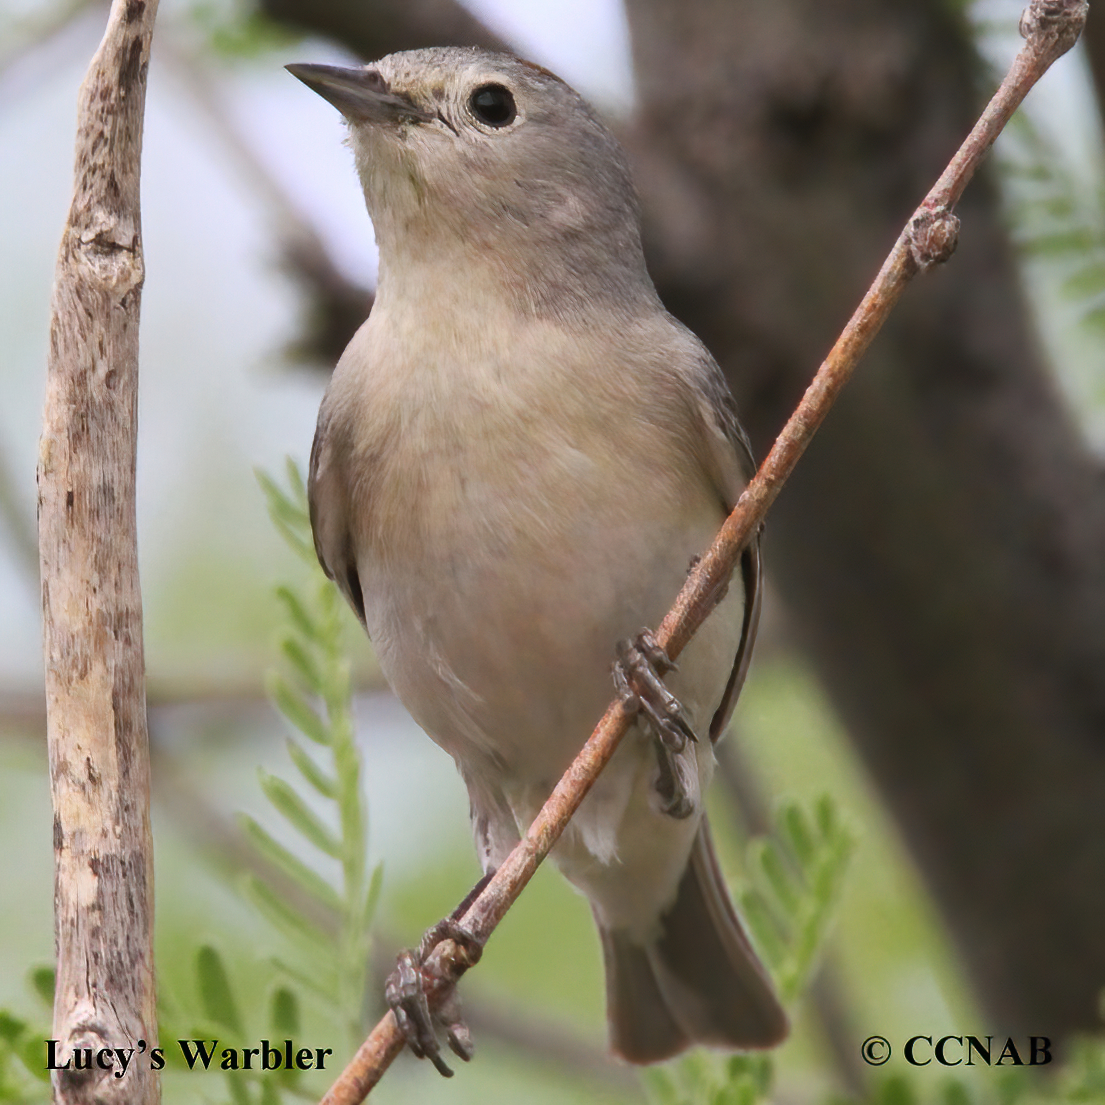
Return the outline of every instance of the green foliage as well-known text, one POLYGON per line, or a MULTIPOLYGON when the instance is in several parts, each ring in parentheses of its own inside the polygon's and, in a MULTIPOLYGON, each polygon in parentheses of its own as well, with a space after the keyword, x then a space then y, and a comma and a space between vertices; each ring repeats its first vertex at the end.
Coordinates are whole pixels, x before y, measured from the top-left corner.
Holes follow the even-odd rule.
MULTIPOLYGON (((255 473, 266 499, 267 508, 273 524, 289 546, 303 561, 314 569, 319 569, 313 549, 305 483, 296 463, 289 458, 286 462, 286 475, 289 487, 287 492, 266 473, 259 471, 255 473)), ((278 591, 297 629, 303 637, 317 636, 315 624, 308 614, 306 607, 289 588, 283 588, 278 591)))
POLYGON ((33 970, 28 977, 28 984, 39 1000, 42 1023, 32 1024, 6 1010, 0 1010, 0 1103, 7 1105, 37 1105, 50 1101, 49 1073, 45 1068, 45 1040, 51 1035, 47 1027, 53 988, 53 971, 47 968, 33 970), (49 990, 44 992, 43 985, 49 979, 49 990))
MULTIPOLYGON (((1102 1105, 1105 1101, 1105 1038, 1079 1039, 1070 1049, 1069 1056, 1048 1080, 1031 1080, 1011 1075, 1001 1085, 994 1105, 1092 1105, 1102 1105)), ((977 1105, 990 1105, 991 1102, 979 1100, 977 1105)), ((976 1105, 976 1099, 972 1099, 971 1105, 976 1105)))
POLYGON ((1098 354, 1099 342, 1105 333, 1105 192, 1100 171, 1078 171, 1050 133, 1032 122, 1031 117, 1018 112, 1002 136, 1000 165, 1013 237, 1020 249, 1034 298, 1040 302, 1044 333, 1049 333, 1045 318, 1052 318, 1053 341, 1059 353, 1060 376, 1070 393, 1075 408, 1099 430, 1105 395, 1105 383, 1098 354))
POLYGON ((225 1031, 242 1036, 243 1032, 242 1021, 232 992, 228 974, 221 956, 213 946, 205 945, 198 950, 196 961, 196 974, 199 987, 199 996, 204 1012, 211 1021, 225 1031))
MULTIPOLYGON (((811 812, 794 802, 781 806, 771 836, 750 841, 747 852, 747 884, 739 898, 746 921, 785 1004, 792 1009, 805 993, 829 933, 855 842, 828 796, 820 798, 811 812)), ((950 1076, 934 1089, 915 1072, 873 1073, 870 1089, 860 1098, 844 1098, 831 1094, 806 1099, 820 1105, 1105 1105, 1105 1038, 1077 1042, 1061 1066, 1041 1068, 1042 1073, 1022 1070, 1008 1071, 991 1080, 980 1070, 975 1081, 950 1076)), ((644 1080, 656 1105, 764 1105, 773 1100, 776 1060, 772 1053, 738 1055, 723 1059, 697 1051, 664 1068, 644 1071, 644 1080)))
MULTIPOLYGON (((172 999, 162 990, 159 1008, 159 1036, 168 1072, 192 1070, 194 1078, 206 1070, 214 1074, 221 1071, 224 1053, 232 1049, 240 1055, 243 1049, 257 1046, 258 1039, 295 1039, 300 1029, 299 998, 285 986, 273 986, 265 1004, 249 999, 250 1017, 243 1017, 240 995, 244 987, 234 982, 234 973, 218 949, 207 943, 197 949, 194 962, 194 992, 172 999), (209 1064, 204 1064, 196 1040, 208 1048, 209 1064), (178 1040, 191 1043, 192 1066, 178 1040)), ((303 1085, 303 1073, 296 1069, 261 1070, 252 1068, 227 1070, 223 1085, 230 1105, 278 1105, 288 1097, 309 1098, 316 1096, 303 1085)))
MULTIPOLYGON (((273 704, 314 751, 293 736, 286 742, 294 772, 290 780, 260 770, 260 786, 294 848, 278 839, 278 833, 247 814, 239 815, 239 826, 253 850, 252 869, 241 881, 248 900, 289 940, 296 966, 278 957, 269 962, 268 998, 259 1011, 255 986, 242 983, 240 965, 230 963, 213 943, 197 948, 190 992, 171 996, 162 989, 161 1033, 168 1069, 190 1069, 176 1040, 219 1040, 209 1070, 218 1071, 223 1050, 255 1046, 258 1038, 295 1039, 300 1035, 305 1002, 313 1001, 345 1023, 351 1046, 362 1039, 370 929, 381 882, 382 868, 367 869, 367 818, 361 784, 361 761, 355 742, 349 666, 343 644, 343 603, 333 584, 322 575, 312 545, 303 478, 292 461, 287 462, 287 491, 266 474, 257 474, 275 527, 309 568, 310 580, 302 589, 282 585, 275 593, 285 615, 281 670, 271 674, 267 684, 273 704)), ((298 1070, 228 1070, 225 1085, 231 1105, 278 1105, 287 1095, 311 1097, 298 1070)))
MULTIPOLYGON (((1010 1072, 995 1082, 980 1080, 976 1083, 951 1076, 931 1091, 925 1091, 916 1075, 900 1073, 878 1077, 869 1091, 860 1098, 842 1098, 835 1095, 807 1099, 811 1104, 830 1105, 1103 1105, 1105 1101, 1105 1038, 1077 1040, 1062 1066, 1049 1073, 1010 1072)), ((648 1071, 647 1078, 653 1098, 659 1105, 761 1105, 772 1100, 773 1062, 768 1055, 734 1056, 720 1066, 702 1053, 693 1054, 669 1070, 648 1071)))
MULTIPOLYGON (((287 744, 291 768, 285 777, 261 771, 259 784, 271 807, 273 825, 243 814, 238 822, 253 851, 251 872, 244 880, 248 898, 287 937, 292 953, 270 961, 260 987, 243 964, 207 942, 195 949, 185 993, 161 993, 160 1037, 169 1073, 189 1069, 176 1040, 219 1040, 210 1073, 217 1078, 222 1050, 256 1046, 258 1039, 299 1039, 309 1004, 343 1020, 353 1044, 362 1037, 370 927, 381 883, 382 869, 369 870, 360 759, 354 741, 349 669, 342 640, 343 604, 333 585, 319 572, 310 541, 303 480, 294 466, 288 466, 287 491, 267 476, 259 476, 275 524, 313 574, 307 584, 277 590, 285 621, 280 670, 268 680, 272 700, 294 731, 287 744)), ((738 897, 750 930, 786 1004, 793 1009, 806 991, 830 929, 855 842, 831 800, 822 797, 811 809, 791 802, 779 809, 772 835, 749 843, 745 885, 738 897)), ((858 1101, 826 1095, 805 1100, 830 1105, 1105 1105, 1105 1044, 1086 1040, 1037 1078, 1022 1070, 993 1080, 951 1078, 935 1086, 912 1071, 873 1074, 870 1090, 858 1101)), ((663 1105, 766 1105, 775 1094, 777 1056, 764 1053, 721 1058, 701 1051, 645 1076, 653 1100, 663 1105)), ((50 1030, 0 1010, 0 1105, 37 1105, 50 1099, 42 1046, 50 1030)), ((316 1096, 302 1071, 237 1069, 216 1084, 230 1105, 273 1105, 316 1096)), ((53 973, 41 968, 28 980, 45 1009, 53 998, 53 973)))
POLYGON ((745 918, 772 974, 784 1005, 793 1005, 806 987, 831 925, 832 917, 855 844, 853 836, 842 824, 831 798, 822 796, 811 815, 796 803, 785 804, 779 811, 773 835, 750 842, 748 857, 748 888, 739 896, 745 918))
POLYGON ((1048 274, 1057 281, 1061 294, 1077 308, 1080 320, 1096 334, 1105 333, 1105 191, 1081 181, 1055 143, 1054 139, 1022 112, 1015 115, 1003 136, 1001 166, 1006 183, 1014 238, 1028 260, 1047 267, 1048 274))
POLYGON ((301 37, 292 33, 285 25, 276 23, 264 16, 255 5, 244 0, 233 0, 221 2, 214 0, 199 0, 192 4, 188 13, 212 54, 226 59, 247 60, 266 58, 275 51, 295 42, 301 37))
MULTIPOLYGON (((332 992, 354 1043, 361 1035, 371 923, 381 883, 382 868, 369 872, 367 861, 367 821, 352 711, 350 672, 343 639, 344 604, 334 584, 321 573, 313 548, 304 481, 293 461, 287 464, 288 492, 266 475, 258 473, 272 520, 291 548, 309 565, 314 578, 305 594, 285 585, 276 591, 288 625, 281 646, 286 671, 272 674, 268 682, 271 699, 293 728, 315 748, 315 753, 294 736, 288 739, 289 756, 297 774, 294 783, 262 771, 259 776, 263 793, 297 838, 340 868, 339 889, 317 873, 316 864, 304 862, 255 819, 243 814, 239 822, 261 858, 299 891, 295 898, 282 894, 276 885, 255 874, 247 882, 250 899, 312 959, 311 988, 332 992)), ((284 969, 286 973, 304 982, 303 971, 284 969)))
MULTIPOLYGON (((796 803, 787 803, 780 808, 772 835, 749 842, 747 857, 747 884, 739 898, 745 919, 785 1005, 792 1008, 805 990, 829 932, 855 842, 853 836, 842 823, 830 797, 821 797, 811 814, 796 803)), ((669 1068, 646 1072, 646 1080, 659 1105, 752 1105, 769 1100, 774 1080, 774 1057, 769 1053, 732 1056, 723 1062, 697 1052, 669 1068)))
POLYGON ((720 1063, 704 1052, 693 1052, 668 1068, 660 1068, 646 1071, 644 1077, 654 1100, 660 1105, 756 1105, 769 1100, 773 1082, 774 1068, 771 1056, 764 1054, 736 1055, 720 1063))

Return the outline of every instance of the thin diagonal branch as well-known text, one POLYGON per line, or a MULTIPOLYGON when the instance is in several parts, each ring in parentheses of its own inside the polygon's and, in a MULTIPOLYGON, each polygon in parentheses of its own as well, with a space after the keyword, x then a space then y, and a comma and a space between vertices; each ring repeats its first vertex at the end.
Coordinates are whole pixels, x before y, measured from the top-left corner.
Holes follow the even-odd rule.
POLYGON ((146 78, 157 0, 114 0, 104 36, 79 95, 74 192, 57 262, 39 468, 39 524, 49 757, 54 816, 57 971, 53 1035, 58 1040, 55 1102, 157 1105, 160 1085, 149 1063, 132 1063, 122 1078, 111 1069, 70 1067, 75 1049, 152 1049, 157 1039, 153 958, 153 859, 149 815, 150 780, 135 512, 139 310, 144 271, 141 245, 139 180, 146 78))
MULTIPOLYGON (((706 555, 698 563, 655 636, 674 660, 723 596, 742 549, 759 526, 822 421, 909 282, 920 272, 948 258, 955 249, 958 227, 952 208, 1013 112, 1052 63, 1076 42, 1089 10, 1085 0, 1032 0, 1020 22, 1026 41, 989 105, 938 181, 910 219, 874 281, 706 555)), ((462 918, 463 927, 481 944, 490 936, 544 859, 618 745, 633 720, 622 702, 614 701, 528 831, 462 918)), ((382 1019, 324 1098, 322 1105, 355 1105, 364 1099, 405 1044, 392 1013, 382 1019)), ((449 939, 437 947, 425 969, 431 978, 430 1002, 438 1001, 472 963, 465 950, 449 939)))

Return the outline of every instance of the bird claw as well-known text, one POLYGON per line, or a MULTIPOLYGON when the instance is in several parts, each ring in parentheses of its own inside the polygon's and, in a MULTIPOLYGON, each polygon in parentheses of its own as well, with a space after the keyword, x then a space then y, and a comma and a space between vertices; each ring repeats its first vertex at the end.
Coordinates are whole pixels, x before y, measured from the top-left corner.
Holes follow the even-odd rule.
POLYGON ((416 951, 405 950, 398 955, 396 967, 385 984, 385 998, 410 1049, 417 1058, 428 1058, 443 1077, 452 1077, 453 1072, 442 1057, 437 1031, 441 1028, 452 1051, 465 1062, 472 1058, 474 1050, 469 1031, 463 1020, 459 995, 455 983, 450 985, 444 998, 432 1012, 429 1006, 428 990, 435 977, 426 967, 429 957, 438 944, 449 938, 460 947, 465 959, 465 968, 475 964, 482 953, 482 943, 465 930, 454 918, 448 918, 431 927, 423 936, 416 951))
POLYGON ((649 630, 642 630, 635 640, 623 639, 616 644, 618 660, 614 666, 614 683, 629 708, 642 712, 659 741, 672 752, 681 752, 687 744, 698 742, 689 718, 679 700, 663 685, 662 676, 678 669, 649 630))
POLYGON ((689 717, 679 701, 662 682, 663 675, 678 669, 648 629, 641 631, 634 640, 624 639, 618 642, 616 648, 618 659, 613 668, 614 683, 618 693, 627 708, 641 715, 655 737, 659 770, 657 789, 664 813, 676 819, 684 819, 693 813, 695 806, 693 795, 697 790, 686 753, 688 746, 697 742, 689 717))

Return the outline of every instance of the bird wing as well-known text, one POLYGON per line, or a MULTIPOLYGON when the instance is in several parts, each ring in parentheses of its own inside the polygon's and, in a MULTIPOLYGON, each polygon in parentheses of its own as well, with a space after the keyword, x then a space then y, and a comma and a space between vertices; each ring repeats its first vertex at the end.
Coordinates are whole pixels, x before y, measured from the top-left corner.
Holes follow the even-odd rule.
POLYGON ((311 453, 308 481, 309 513, 317 556, 326 575, 335 582, 356 613, 361 623, 365 625, 365 603, 358 572, 353 537, 349 522, 349 497, 344 473, 346 466, 340 463, 340 454, 343 444, 325 398, 321 406, 311 453))
MULTIPOLYGON (((707 466, 727 512, 732 510, 756 468, 748 438, 738 419, 735 401, 718 365, 704 349, 697 363, 697 411, 707 449, 707 466)), ((739 566, 741 582, 745 592, 744 611, 741 639, 723 698, 712 719, 710 727, 710 738, 715 743, 724 732, 742 688, 750 661, 760 615, 762 588, 760 533, 758 528, 742 553, 739 566)))

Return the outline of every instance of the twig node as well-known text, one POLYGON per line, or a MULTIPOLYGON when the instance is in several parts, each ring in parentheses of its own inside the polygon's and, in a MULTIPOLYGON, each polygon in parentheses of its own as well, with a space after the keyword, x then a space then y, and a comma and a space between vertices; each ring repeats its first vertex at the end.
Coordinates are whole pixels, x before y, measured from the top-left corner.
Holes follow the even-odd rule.
POLYGON ((911 256, 922 273, 934 265, 947 261, 953 254, 957 246, 960 221, 946 206, 922 211, 915 215, 909 225, 908 236, 911 256))
POLYGON ((1088 0, 1032 0, 1022 14, 1019 25, 1020 34, 1049 64, 1070 49, 1078 39, 1087 19, 1089 7, 1088 0))

